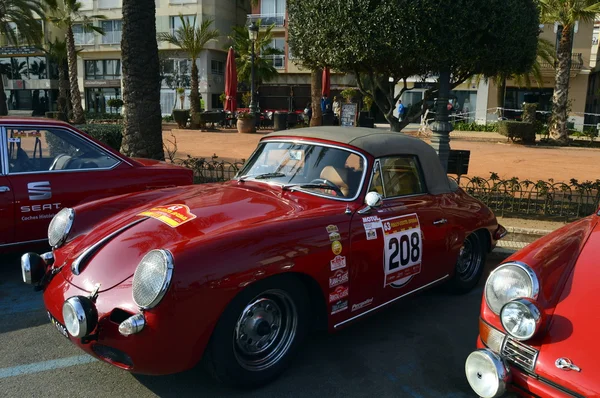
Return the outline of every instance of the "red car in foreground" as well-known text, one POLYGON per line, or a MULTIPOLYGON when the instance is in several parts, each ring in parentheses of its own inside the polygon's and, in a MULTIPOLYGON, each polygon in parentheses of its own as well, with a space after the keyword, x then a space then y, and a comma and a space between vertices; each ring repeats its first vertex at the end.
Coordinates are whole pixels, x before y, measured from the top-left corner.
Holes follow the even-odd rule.
POLYGON ((30 244, 46 241, 48 226, 52 218, 60 209, 74 206, 81 203, 126 193, 193 183, 193 174, 191 170, 157 161, 141 159, 130 159, 65 123, 46 119, 24 119, 2 118, 0 122, 0 221, 0 250, 21 244, 30 244))
POLYGON ((466 194, 448 179, 434 150, 423 141, 400 134, 358 128, 324 127, 280 132, 265 136, 236 178, 226 183, 176 188, 130 195, 63 210, 53 219, 48 235, 54 252, 43 255, 27 254, 21 259, 24 281, 43 287, 48 315, 60 333, 87 352, 118 367, 138 373, 160 375, 191 369, 201 360, 219 380, 239 385, 262 385, 279 374, 288 363, 310 328, 322 326, 333 332, 408 295, 446 281, 456 293, 473 289, 482 274, 485 257, 505 232, 487 206, 466 194))
POLYGON ((499 397, 507 390, 529 397, 600 397, 600 367, 598 341, 600 302, 597 295, 600 287, 600 212, 568 225, 542 238, 515 254, 491 273, 486 283, 479 324, 478 350, 469 355, 465 364, 467 377, 472 388, 482 397, 499 397))

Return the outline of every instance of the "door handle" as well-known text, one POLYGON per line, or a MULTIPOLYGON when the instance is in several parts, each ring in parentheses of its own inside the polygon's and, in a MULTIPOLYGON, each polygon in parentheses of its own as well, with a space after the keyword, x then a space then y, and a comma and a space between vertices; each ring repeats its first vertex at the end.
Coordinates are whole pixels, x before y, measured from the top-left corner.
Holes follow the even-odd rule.
POLYGON ((0 193, 3 193, 10 192, 10 188, 6 186, 0 186, 0 193))
POLYGON ((435 221, 434 220, 433 225, 442 225, 447 223, 449 221, 446 219, 440 219, 435 221))

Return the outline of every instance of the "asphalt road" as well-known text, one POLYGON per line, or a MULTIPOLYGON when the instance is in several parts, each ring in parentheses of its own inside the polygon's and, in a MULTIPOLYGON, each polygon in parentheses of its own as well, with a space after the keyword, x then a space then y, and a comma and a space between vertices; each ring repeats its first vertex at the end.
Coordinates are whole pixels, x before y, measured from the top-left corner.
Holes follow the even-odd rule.
MULTIPOLYGON (((202 396, 231 397, 381 397, 442 398, 475 397, 464 376, 464 360, 474 348, 478 330, 478 318, 482 289, 481 285, 468 295, 454 296, 437 289, 406 299, 333 335, 322 333, 313 334, 304 344, 304 348, 284 375, 266 387, 251 391, 240 391, 216 384, 199 369, 169 376, 154 377, 133 375, 96 360, 85 354, 60 335, 49 322, 42 305, 41 293, 22 283, 17 256, 2 255, 0 262, 0 397, 172 397, 202 396)), ((500 257, 494 256, 487 260, 487 273, 499 263, 500 257)))

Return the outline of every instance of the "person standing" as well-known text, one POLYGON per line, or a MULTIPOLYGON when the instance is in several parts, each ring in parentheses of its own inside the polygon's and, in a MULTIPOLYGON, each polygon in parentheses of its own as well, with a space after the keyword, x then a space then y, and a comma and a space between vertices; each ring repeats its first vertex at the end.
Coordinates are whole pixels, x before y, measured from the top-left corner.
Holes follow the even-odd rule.
POLYGON ((312 107, 310 102, 308 102, 305 109, 304 108, 305 119, 309 122, 307 123, 310 127, 310 121, 312 117, 312 107))
POLYGON ((341 105, 340 101, 338 100, 337 96, 334 96, 333 101, 333 111, 336 117, 338 118, 340 117, 341 105))
POLYGON ((331 108, 331 103, 328 98, 326 94, 324 93, 321 100, 321 110, 324 114, 327 110, 329 104, 329 108, 331 108))
POLYGON ((399 100, 397 111, 398 111, 398 117, 399 121, 402 121, 404 119, 405 115, 406 109, 401 100, 399 100))

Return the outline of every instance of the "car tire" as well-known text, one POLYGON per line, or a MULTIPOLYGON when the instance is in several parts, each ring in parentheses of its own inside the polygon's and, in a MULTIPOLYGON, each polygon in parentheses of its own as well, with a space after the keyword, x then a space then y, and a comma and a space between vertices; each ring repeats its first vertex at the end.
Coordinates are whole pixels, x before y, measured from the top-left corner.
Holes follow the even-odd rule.
POLYGON ((225 309, 214 330, 203 359, 204 366, 212 376, 222 383, 239 387, 252 388, 259 387, 278 377, 290 363, 307 333, 309 329, 310 300, 306 289, 301 281, 291 276, 276 276, 251 285, 237 295, 225 309))
POLYGON ((456 294, 464 294, 470 292, 478 283, 484 271, 487 252, 487 242, 485 236, 480 232, 475 232, 468 236, 461 247, 455 268, 455 272, 453 278, 448 285, 449 291, 456 294))

